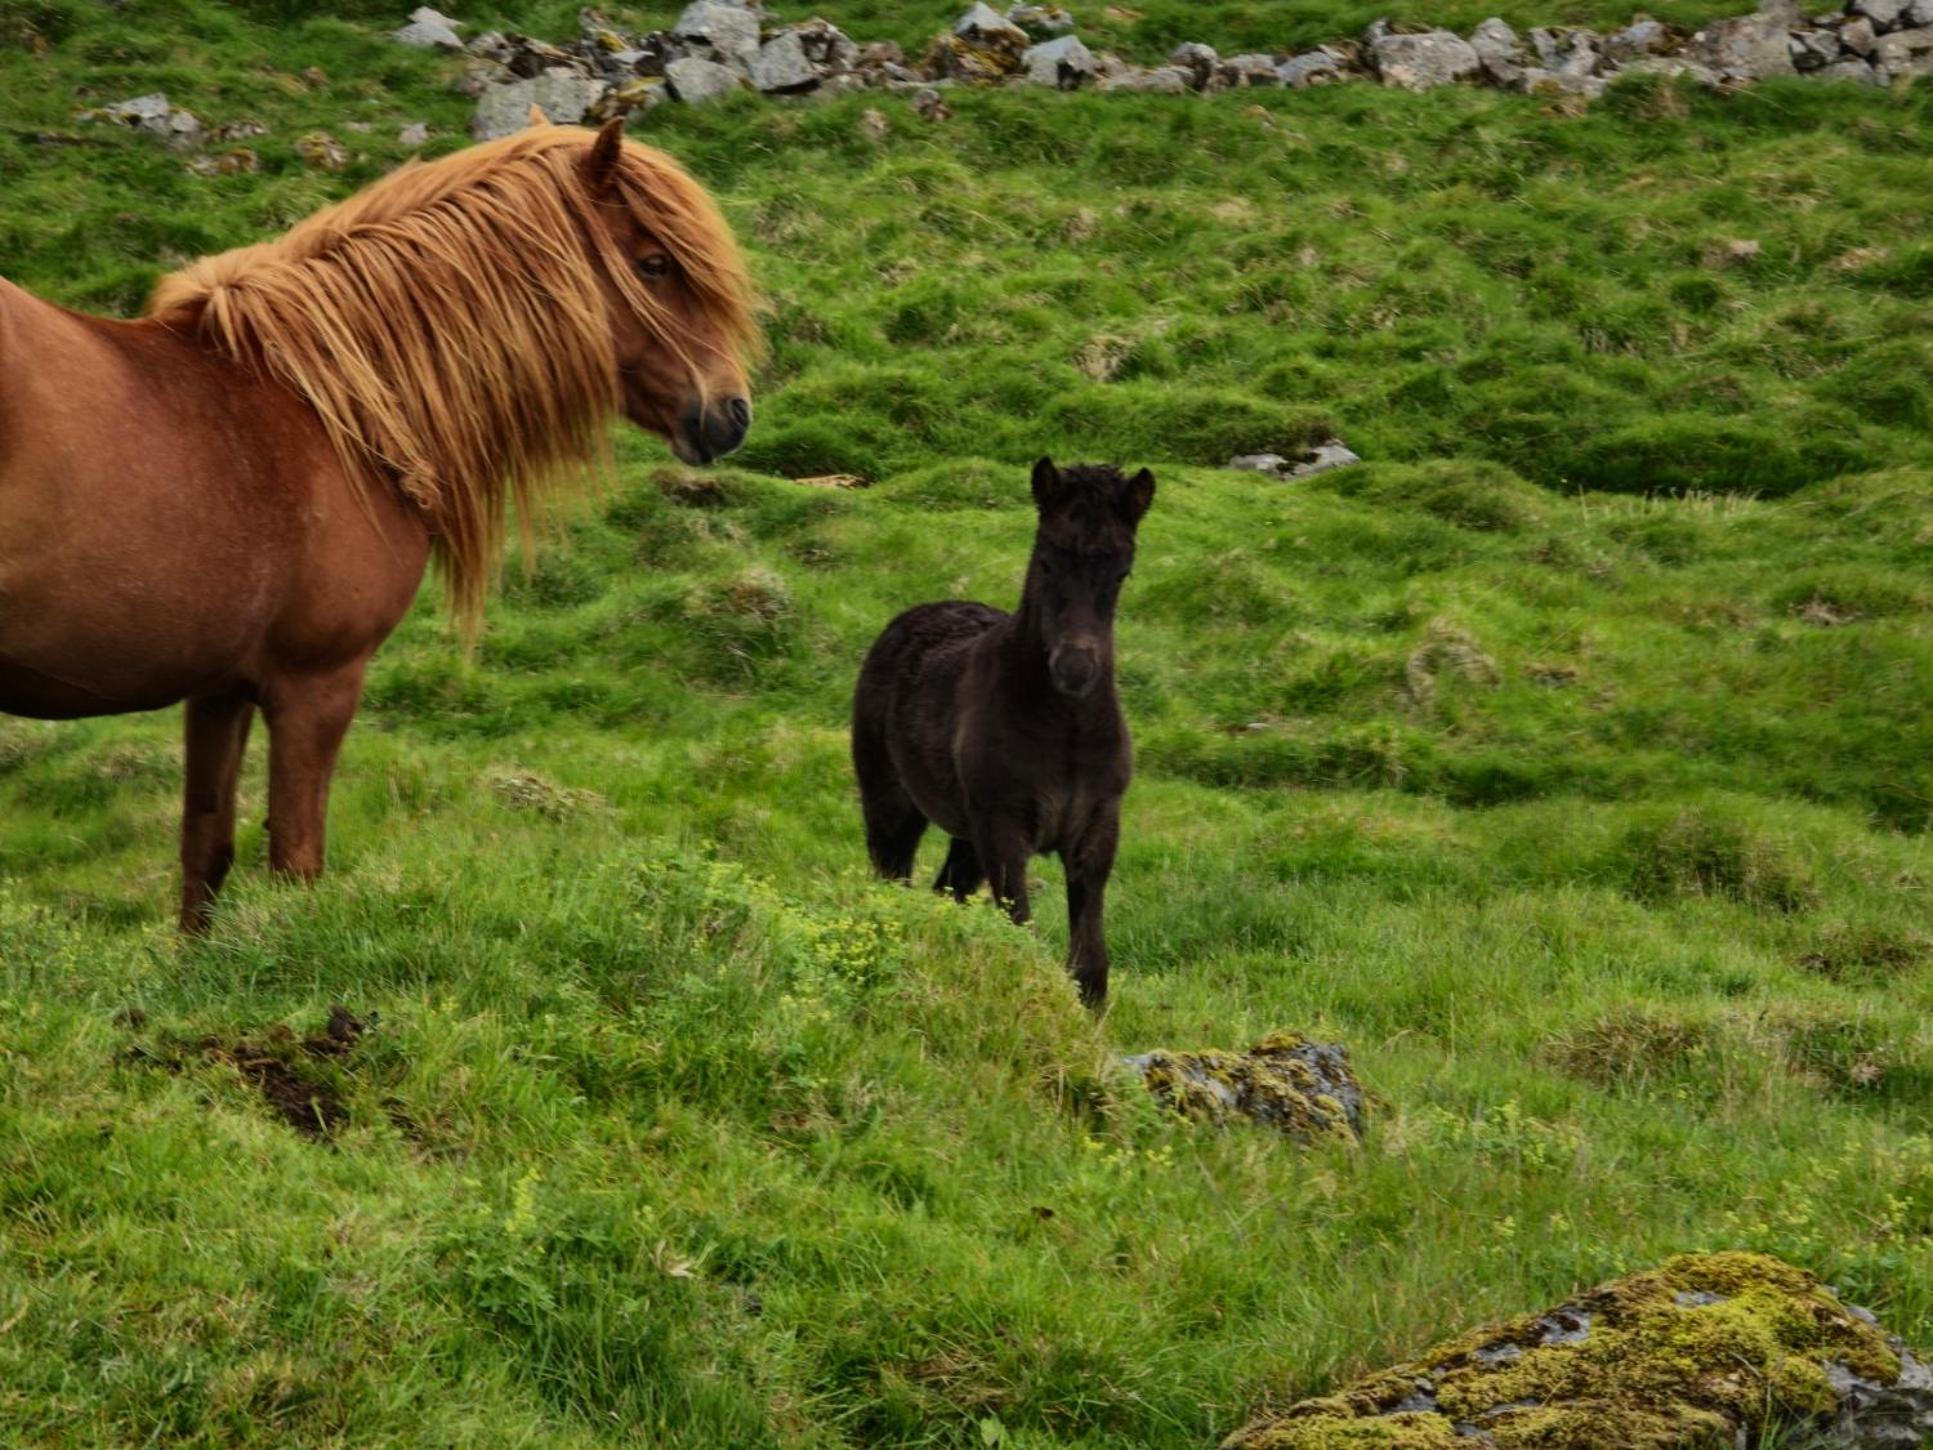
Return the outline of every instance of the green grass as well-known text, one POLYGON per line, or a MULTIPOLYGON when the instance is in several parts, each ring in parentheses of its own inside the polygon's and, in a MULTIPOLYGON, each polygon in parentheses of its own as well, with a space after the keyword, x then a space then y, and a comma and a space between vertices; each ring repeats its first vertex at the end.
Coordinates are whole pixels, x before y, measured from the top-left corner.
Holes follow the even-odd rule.
MULTIPOLYGON (((379 658, 335 794, 331 874, 312 892, 265 879, 259 753, 246 783, 242 861, 207 944, 171 936, 176 716, 0 727, 0 1417, 9 1444, 1202 1446, 1249 1413, 1680 1249, 1763 1248, 1818 1270, 1921 1345, 1933 1340, 1933 718, 1933 400, 1924 87, 1885 96, 1791 82, 1722 101, 1645 86, 1574 117, 1520 96, 1351 90, 1193 100, 969 94, 935 127, 892 97, 653 114, 645 129, 718 189, 772 298, 773 353, 745 454, 701 487, 646 439, 620 440, 620 483, 507 582, 475 664, 465 666, 428 598, 379 658), (1116 998, 1096 1023, 1060 975, 1065 923, 1052 889, 1038 932, 866 880, 843 725, 856 660, 897 608, 948 594, 1011 601, 1030 533, 1023 465, 1038 453, 1152 464, 1161 481, 1121 620, 1122 685, 1140 751, 1110 911, 1116 998), (1277 1026, 1344 1040, 1380 1103, 1356 1153, 1167 1121, 1110 1064, 1124 1050, 1244 1043, 1277 1026), (350 1057, 307 1066, 349 1109, 333 1146, 292 1133, 236 1070, 179 1045, 318 1028, 334 1000, 378 1022, 350 1057), (1336 427, 1371 463, 1298 486, 1215 465, 1336 427), (785 480, 836 469, 875 486, 829 493, 785 480)), ((125 8, 0 8, 10 47, 28 19, 53 46, 0 52, 0 274, 70 304, 130 310, 169 259, 258 237, 382 172, 398 124, 427 118, 454 147, 466 110, 435 59, 389 47, 358 23, 139 0, 125 8), (144 139, 72 127, 76 108, 159 87, 212 120, 263 119, 260 175, 203 181, 144 139), (320 125, 361 153, 341 176, 303 170, 293 141, 320 125)), ((1188 11, 1200 38, 1357 24, 1351 11, 1245 5, 1188 11)))

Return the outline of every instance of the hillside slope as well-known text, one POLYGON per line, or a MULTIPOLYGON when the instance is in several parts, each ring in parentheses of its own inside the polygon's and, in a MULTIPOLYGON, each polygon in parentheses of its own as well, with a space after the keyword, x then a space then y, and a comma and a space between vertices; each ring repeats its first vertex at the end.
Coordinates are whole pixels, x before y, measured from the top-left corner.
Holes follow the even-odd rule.
MULTIPOLYGON (((207 944, 171 936, 177 716, 0 727, 0 1416, 17 1444, 1199 1446, 1277 1402, 1677 1250, 1762 1248, 1819 1271, 1921 1345, 1933 1341, 1933 734, 1924 699, 1933 671, 1933 253, 1927 243, 1929 96, 1782 83, 1727 100, 1639 86, 1579 115, 1493 92, 964 97, 935 125, 894 97, 652 113, 644 127, 720 193, 774 302, 754 438, 732 466, 698 474, 627 433, 616 483, 507 580, 475 664, 463 663, 430 596, 378 659, 336 792, 331 875, 311 893, 264 879, 259 755, 244 790, 243 861, 207 944), (1024 465, 1040 452, 1153 465, 1161 486, 1121 618, 1122 686, 1140 750, 1111 907, 1116 1000, 1096 1023, 1063 982, 1056 866, 1037 933, 865 879, 843 718, 859 654, 897 608, 948 594, 1011 602, 1030 533, 1024 465), (1365 1148, 1313 1150, 1168 1120, 1112 1064, 1124 1050, 1248 1042, 1277 1026, 1343 1041, 1378 1098, 1365 1148), (1369 463, 1295 486, 1221 469, 1228 455, 1337 430, 1369 463), (268 1100, 285 1076, 332 1104, 322 1136, 293 1128, 268 1100), (835 470, 872 485, 831 491, 790 481, 835 470)), ((0 272, 62 302, 127 311, 169 261, 263 235, 396 164, 406 121, 458 146, 467 109, 439 61, 383 42, 390 15, 304 20, 192 1, 51 4, 0 8, 0 272), (259 173, 200 178, 151 139, 75 124, 76 110, 158 88, 213 121, 258 119, 259 173), (346 171, 311 170, 295 147, 314 128, 350 145, 346 171)), ((1189 7, 1198 25, 1274 26, 1276 6, 1189 7)))

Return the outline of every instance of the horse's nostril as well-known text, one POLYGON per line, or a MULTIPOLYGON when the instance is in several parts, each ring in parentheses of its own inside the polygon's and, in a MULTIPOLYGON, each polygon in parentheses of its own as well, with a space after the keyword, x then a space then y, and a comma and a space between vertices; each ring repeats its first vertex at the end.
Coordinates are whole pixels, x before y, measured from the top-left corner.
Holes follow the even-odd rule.
POLYGON ((735 424, 741 429, 749 428, 751 410, 748 400, 743 397, 734 397, 729 400, 727 407, 730 416, 735 424))

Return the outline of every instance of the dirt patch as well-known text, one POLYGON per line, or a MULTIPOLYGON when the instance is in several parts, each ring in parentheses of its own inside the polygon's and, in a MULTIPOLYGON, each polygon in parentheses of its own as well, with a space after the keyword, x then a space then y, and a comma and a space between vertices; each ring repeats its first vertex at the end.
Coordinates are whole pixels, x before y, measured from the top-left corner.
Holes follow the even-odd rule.
POLYGON ((196 1039, 167 1042, 157 1047, 136 1046, 125 1055, 129 1061, 177 1072, 197 1062, 226 1063, 250 1083, 284 1122, 311 1140, 328 1141, 350 1114, 325 1064, 346 1061, 371 1025, 342 1004, 334 1004, 322 1031, 300 1038, 285 1024, 277 1024, 259 1039, 229 1038, 211 1034, 196 1039))

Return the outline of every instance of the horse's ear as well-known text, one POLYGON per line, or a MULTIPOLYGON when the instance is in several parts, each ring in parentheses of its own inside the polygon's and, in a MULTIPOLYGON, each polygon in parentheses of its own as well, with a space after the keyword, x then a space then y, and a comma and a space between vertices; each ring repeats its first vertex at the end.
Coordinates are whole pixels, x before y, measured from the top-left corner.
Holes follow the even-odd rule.
POLYGON ((1138 523, 1150 507, 1155 491, 1155 478, 1151 471, 1144 467, 1128 481, 1122 497, 1132 522, 1138 523))
POLYGON ((533 102, 529 109, 526 123, 528 127, 535 127, 549 124, 549 118, 541 108, 533 102))
POLYGON ((584 163, 584 172, 587 185, 593 193, 601 193, 609 188, 617 175, 622 153, 624 122, 621 117, 613 117, 601 127, 584 163))
POLYGON ((1059 472, 1049 457, 1043 456, 1034 463, 1031 480, 1033 496, 1038 507, 1046 507, 1059 491, 1061 481, 1059 472))

